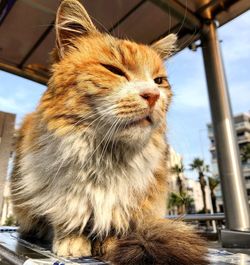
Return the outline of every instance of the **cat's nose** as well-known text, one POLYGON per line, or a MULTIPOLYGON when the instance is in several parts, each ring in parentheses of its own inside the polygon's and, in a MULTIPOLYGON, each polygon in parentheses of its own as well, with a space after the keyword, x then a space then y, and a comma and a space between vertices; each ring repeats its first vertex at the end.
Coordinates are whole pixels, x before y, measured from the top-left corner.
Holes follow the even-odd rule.
POLYGON ((159 90, 155 89, 143 89, 145 90, 141 91, 140 96, 147 101, 150 108, 152 108, 155 104, 158 99, 159 99, 160 95, 160 94, 159 90))

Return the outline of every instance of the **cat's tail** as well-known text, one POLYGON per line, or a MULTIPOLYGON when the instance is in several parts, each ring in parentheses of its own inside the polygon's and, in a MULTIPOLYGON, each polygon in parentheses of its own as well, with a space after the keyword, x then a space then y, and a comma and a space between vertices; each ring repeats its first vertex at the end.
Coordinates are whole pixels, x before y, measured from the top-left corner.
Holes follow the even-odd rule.
POLYGON ((207 258, 206 256, 207 250, 205 242, 193 231, 193 229, 181 222, 168 220, 154 220, 140 226, 128 235, 116 240, 112 244, 112 246, 108 247, 106 252, 105 259, 110 261, 113 265, 203 265, 208 264, 207 258))

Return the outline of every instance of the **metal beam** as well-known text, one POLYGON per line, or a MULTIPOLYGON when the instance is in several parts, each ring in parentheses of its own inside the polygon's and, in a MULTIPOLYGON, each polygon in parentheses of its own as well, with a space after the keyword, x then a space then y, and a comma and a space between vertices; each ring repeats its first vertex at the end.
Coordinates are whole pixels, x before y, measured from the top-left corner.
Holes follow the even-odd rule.
POLYGON ((1 1, 0 2, 0 25, 2 24, 7 15, 10 11, 14 4, 15 4, 16 0, 3 0, 1 1))
POLYGON ((41 84, 46 85, 48 81, 48 77, 47 77, 40 75, 39 74, 27 69, 27 70, 20 69, 14 66, 13 66, 0 62, 0 70, 2 70, 19 76, 37 82, 41 84))
POLYGON ((212 22, 207 26, 207 31, 202 33, 202 49, 205 67, 210 104, 216 145, 216 149, 218 158, 218 163, 226 218, 226 225, 229 230, 244 231, 250 231, 250 212, 246 192, 245 182, 243 178, 239 154, 238 145, 236 141, 236 137, 230 101, 221 53, 219 41, 217 35, 216 24, 212 22))
POLYGON ((225 216, 224 213, 218 213, 214 214, 192 214, 176 215, 172 215, 166 216, 167 219, 180 220, 181 220, 189 222, 198 221, 221 221, 225 220, 225 216))
POLYGON ((53 20, 50 24, 41 35, 31 48, 28 52, 24 57, 18 66, 20 68, 22 68, 24 66, 27 61, 32 55, 41 44, 46 38, 50 32, 51 32, 54 27, 54 22, 53 20))
POLYGON ((229 22, 233 19, 250 10, 250 1, 248 0, 242 0, 240 1, 236 1, 227 7, 225 11, 224 12, 220 12, 216 14, 216 20, 218 20, 221 26, 229 22))
POLYGON ((117 28, 118 27, 120 27, 118 26, 122 24, 122 22, 123 22, 131 15, 142 5, 146 2, 146 0, 142 0, 130 10, 128 10, 130 11, 126 14, 116 23, 107 31, 111 33, 117 28))

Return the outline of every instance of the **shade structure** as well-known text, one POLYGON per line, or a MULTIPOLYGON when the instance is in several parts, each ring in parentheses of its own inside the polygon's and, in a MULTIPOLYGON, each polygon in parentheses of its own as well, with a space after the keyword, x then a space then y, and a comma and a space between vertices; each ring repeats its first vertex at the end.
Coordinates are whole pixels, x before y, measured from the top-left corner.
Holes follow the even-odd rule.
MULTIPOLYGON (((219 25, 223 25, 250 8, 250 0, 150 0, 83 0, 81 1, 91 16, 95 24, 102 31, 109 32, 115 36, 134 40, 141 43, 149 44, 172 32, 177 33, 179 38, 178 45, 180 50, 199 39, 202 31, 206 25, 208 18, 208 13, 210 18, 218 21, 219 25)), ((39 0, 0 0, 0 68, 42 83, 46 83, 48 78, 49 57, 49 53, 54 46, 55 40, 55 34, 53 26, 55 19, 55 14, 60 1, 56 0, 51 1, 39 0)))
MULTIPOLYGON (((217 145, 218 158, 225 208, 228 229, 226 238, 231 239, 223 244, 234 242, 234 246, 245 246, 250 237, 250 213, 242 175, 238 148, 232 121, 232 115, 229 97, 227 95, 227 84, 219 47, 219 40, 216 33, 217 28, 250 9, 250 0, 111 0, 84 0, 83 3, 97 27, 102 31, 108 32, 117 37, 131 39, 141 43, 150 44, 172 32, 177 34, 179 38, 178 43, 179 51, 188 46, 195 48, 194 42, 201 39, 201 46, 203 50, 213 123, 217 145), (236 240, 235 231, 239 233, 236 240)), ((56 10, 60 2, 56 0, 51 1, 39 0, 1 0, 0 5, 0 69, 6 70, 41 83, 46 83, 49 76, 49 53, 54 46, 55 41, 54 24, 56 10)))

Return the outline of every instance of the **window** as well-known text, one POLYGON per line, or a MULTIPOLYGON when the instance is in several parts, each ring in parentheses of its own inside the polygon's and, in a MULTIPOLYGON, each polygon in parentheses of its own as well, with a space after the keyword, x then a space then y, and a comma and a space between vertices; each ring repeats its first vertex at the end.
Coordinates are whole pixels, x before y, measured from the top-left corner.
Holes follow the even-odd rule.
POLYGON ((243 136, 244 136, 245 132, 241 132, 237 133, 237 135, 238 137, 243 136))

